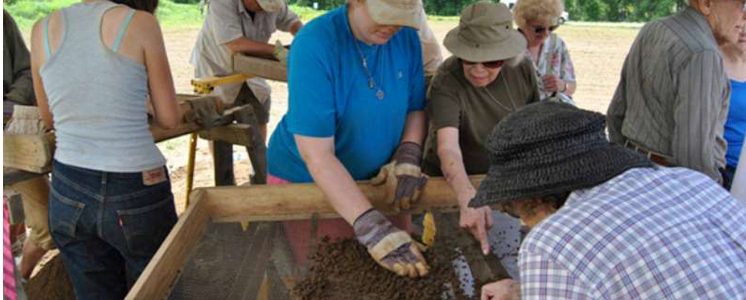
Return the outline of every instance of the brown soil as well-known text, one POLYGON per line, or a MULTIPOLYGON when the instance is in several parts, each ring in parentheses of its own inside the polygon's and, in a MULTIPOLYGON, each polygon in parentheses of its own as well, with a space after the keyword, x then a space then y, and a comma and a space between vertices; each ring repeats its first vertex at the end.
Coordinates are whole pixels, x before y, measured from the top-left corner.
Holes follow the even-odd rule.
POLYGON ((39 300, 75 300, 76 298, 69 278, 60 255, 56 255, 42 266, 38 267, 39 271, 31 278, 25 288, 28 299, 39 300))
POLYGON ((332 242, 326 237, 319 246, 318 252, 310 257, 310 267, 307 275, 293 290, 293 298, 300 300, 322 299, 335 300, 359 299, 366 300, 400 300, 443 299, 444 294, 454 287, 455 299, 466 299, 459 287, 458 280, 453 269, 452 262, 458 255, 452 246, 446 243, 436 244, 424 254, 431 269, 429 274, 423 278, 413 279, 406 277, 401 277, 379 266, 369 255, 364 247, 354 240, 348 239, 332 242))

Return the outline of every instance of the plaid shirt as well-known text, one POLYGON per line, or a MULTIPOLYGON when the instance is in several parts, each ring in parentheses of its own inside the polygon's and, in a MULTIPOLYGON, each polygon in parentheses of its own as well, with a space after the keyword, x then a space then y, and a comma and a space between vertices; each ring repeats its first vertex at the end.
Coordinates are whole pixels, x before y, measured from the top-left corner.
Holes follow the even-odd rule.
POLYGON ((651 299, 746 299, 746 208, 712 180, 700 173, 681 168, 661 168, 657 169, 632 169, 594 188, 574 192, 560 210, 542 222, 531 231, 522 245, 519 256, 522 299, 651 299))

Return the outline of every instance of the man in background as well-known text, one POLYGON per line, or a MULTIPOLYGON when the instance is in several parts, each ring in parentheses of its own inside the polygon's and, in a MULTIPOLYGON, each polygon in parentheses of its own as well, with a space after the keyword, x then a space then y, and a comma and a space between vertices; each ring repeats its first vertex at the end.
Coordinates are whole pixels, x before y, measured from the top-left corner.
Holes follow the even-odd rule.
POLYGON ((735 42, 741 29, 746 24, 746 0, 690 0, 688 8, 672 17, 648 23, 640 32, 626 59, 618 86, 607 112, 610 138, 613 142, 625 146, 641 153, 660 165, 685 167, 701 172, 722 183, 722 171, 725 166, 726 144, 723 135, 729 102, 729 82, 724 70, 723 61, 717 46, 729 42, 735 42))
MULTIPOLYGON (((209 5, 202 29, 192 53, 191 62, 195 67, 195 78, 233 75, 232 54, 241 53, 252 56, 278 59, 285 64, 288 50, 281 45, 272 45, 268 43, 271 36, 277 29, 294 35, 302 28, 303 24, 297 15, 291 11, 283 0, 211 0, 209 5)), ((271 101, 270 97, 271 89, 264 79, 252 78, 244 82, 217 86, 212 94, 219 97, 227 108, 251 104, 263 141, 267 138, 267 128, 271 101)), ((216 141, 211 144, 215 168, 215 182, 216 186, 227 185, 235 185, 235 177, 233 170, 232 144, 216 141)), ((248 124, 252 121, 237 117, 237 122, 248 124)))

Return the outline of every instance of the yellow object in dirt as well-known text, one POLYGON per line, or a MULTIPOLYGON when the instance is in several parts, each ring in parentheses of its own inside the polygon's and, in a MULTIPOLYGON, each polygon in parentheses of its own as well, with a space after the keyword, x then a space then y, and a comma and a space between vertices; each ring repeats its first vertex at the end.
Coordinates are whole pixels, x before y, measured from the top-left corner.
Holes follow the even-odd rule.
POLYGON ((435 240, 436 232, 436 226, 434 218, 432 212, 427 212, 424 217, 423 224, 423 228, 422 243, 428 247, 432 246, 435 240))
POLYGON ((252 77, 254 77, 249 75, 243 75, 240 74, 236 75, 232 75, 219 77, 213 76, 191 80, 191 84, 194 88, 194 92, 198 94, 208 94, 213 91, 215 86, 224 84, 237 83, 252 77))

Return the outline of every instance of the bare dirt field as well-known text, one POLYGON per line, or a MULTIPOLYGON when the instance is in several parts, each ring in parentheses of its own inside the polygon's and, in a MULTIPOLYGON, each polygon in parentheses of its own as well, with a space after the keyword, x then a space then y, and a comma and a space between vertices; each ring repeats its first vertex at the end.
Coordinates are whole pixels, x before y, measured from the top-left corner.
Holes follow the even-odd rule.
MULTIPOLYGON (((576 69, 578 88, 575 98, 576 102, 580 107, 605 113, 618 81, 624 59, 639 29, 591 25, 564 25, 557 32, 566 42, 576 69)), ((170 62, 178 93, 192 93, 190 82, 193 75, 193 68, 189 63, 189 57, 199 31, 199 27, 187 27, 183 28, 165 28, 164 33, 170 62)), ((179 211, 183 210, 185 197, 185 174, 188 150, 187 136, 159 144, 168 158, 173 188, 179 211)), ((211 158, 206 141, 202 140, 198 143, 197 161, 195 175, 195 187, 210 186, 214 185, 211 158)), ((271 82, 272 90, 272 109, 269 127, 270 133, 287 110, 287 84, 278 82, 271 82)), ((234 147, 234 158, 239 159, 236 163, 236 177, 239 184, 246 184, 251 167, 244 148, 234 147)), ((430 21, 438 40, 442 41, 449 30, 457 25, 457 21, 430 21)), ((292 37, 285 33, 276 33, 272 40, 279 39, 285 43, 291 42, 292 37)), ((446 49, 442 48, 445 57, 451 56, 446 49)))

